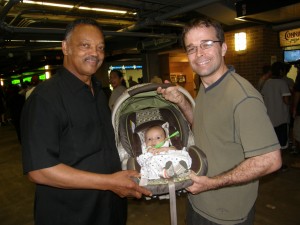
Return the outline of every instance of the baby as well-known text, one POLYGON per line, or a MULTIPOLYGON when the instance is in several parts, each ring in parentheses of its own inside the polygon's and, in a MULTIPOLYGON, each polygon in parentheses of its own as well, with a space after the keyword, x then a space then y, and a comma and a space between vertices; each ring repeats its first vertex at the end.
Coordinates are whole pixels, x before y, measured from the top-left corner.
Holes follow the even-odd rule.
POLYGON ((164 129, 160 126, 152 126, 146 130, 144 135, 145 139, 145 146, 143 150, 143 154, 137 157, 137 161, 141 167, 141 173, 142 179, 153 179, 168 178, 184 176, 188 172, 191 165, 191 159, 188 153, 185 149, 181 150, 176 150, 173 146, 169 146, 169 140, 166 140, 166 133, 164 129), (161 147, 157 147, 161 145, 161 147))

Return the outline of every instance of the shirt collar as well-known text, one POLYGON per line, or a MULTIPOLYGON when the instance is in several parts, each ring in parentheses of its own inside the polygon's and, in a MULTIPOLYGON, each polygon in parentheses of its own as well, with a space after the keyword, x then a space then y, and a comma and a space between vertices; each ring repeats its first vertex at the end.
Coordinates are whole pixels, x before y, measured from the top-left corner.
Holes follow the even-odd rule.
MULTIPOLYGON (((89 88, 88 85, 83 82, 68 70, 64 67, 62 67, 60 71, 60 73, 66 81, 72 91, 77 92, 83 89, 84 88, 89 88)), ((95 92, 98 92, 101 87, 101 82, 96 79, 96 76, 95 78, 94 75, 91 78, 92 84, 95 92)))
POLYGON ((211 85, 205 89, 205 93, 206 92, 210 90, 221 83, 228 74, 232 72, 235 72, 235 70, 233 66, 229 65, 228 68, 228 70, 215 82, 211 85))

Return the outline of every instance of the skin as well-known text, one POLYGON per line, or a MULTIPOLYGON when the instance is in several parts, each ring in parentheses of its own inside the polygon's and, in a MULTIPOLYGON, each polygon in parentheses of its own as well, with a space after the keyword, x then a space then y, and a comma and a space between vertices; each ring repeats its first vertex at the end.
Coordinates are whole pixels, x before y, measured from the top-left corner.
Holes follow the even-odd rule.
MULTIPOLYGON (((196 53, 188 55, 187 56, 191 67, 194 72, 199 75, 205 87, 209 86, 216 81, 227 71, 227 67, 224 62, 224 57, 226 53, 227 49, 227 44, 223 42, 221 46, 219 43, 215 43, 211 48, 203 50, 199 47, 196 53)), ((200 27, 191 30, 186 36, 185 43, 187 47, 192 45, 197 46, 204 40, 218 40, 216 37, 216 32, 213 27, 200 27)))
MULTIPOLYGON (((29 172, 28 177, 32 182, 39 184, 51 186, 64 189, 85 189, 108 190, 113 192, 122 197, 132 197, 141 198, 142 194, 150 196, 151 192, 141 187, 132 180, 133 177, 140 177, 139 173, 136 171, 122 171, 111 174, 98 174, 80 170, 74 168, 64 164, 58 164, 58 165, 51 167, 29 172)), ((63 65, 71 72, 82 81, 91 87, 91 77, 102 64, 104 57, 104 38, 102 33, 94 26, 81 24, 77 26, 69 36, 67 40, 63 41, 62 48, 64 55, 64 61, 63 65)))
POLYGON ((75 27, 72 35, 62 42, 62 49, 64 56, 64 60, 63 64, 65 68, 66 68, 82 81, 90 86, 91 84, 91 77, 99 68, 102 64, 105 56, 104 51, 105 44, 104 43, 104 37, 102 33, 95 27, 91 25, 84 25, 82 24, 75 27))
POLYGON ((151 147, 148 150, 148 152, 155 154, 157 154, 161 152, 165 152, 171 149, 175 149, 171 147, 167 147, 153 148, 153 147, 166 139, 166 136, 164 131, 163 128, 159 127, 158 125, 147 130, 145 134, 145 142, 147 147, 151 147))
MULTIPOLYGON (((229 186, 243 184, 257 179, 279 169, 282 163, 280 149, 275 150, 275 151, 258 156, 248 158, 238 165, 230 170, 213 177, 199 176, 193 173, 190 176, 194 184, 186 189, 193 194, 197 194, 205 191, 217 189, 229 186)), ((203 50, 200 47, 196 53, 188 55, 188 58, 190 65, 195 73, 199 75, 204 86, 206 89, 208 87, 222 77, 227 70, 227 66, 225 65, 224 58, 227 50, 227 46, 225 43, 221 44, 215 43, 211 48, 203 50)), ((177 104, 191 124, 193 120, 193 111, 192 107, 186 98, 178 91, 178 87, 171 87, 164 89, 160 87, 156 90, 166 99, 177 104)), ((213 27, 206 27, 202 26, 191 29, 186 35, 184 41, 186 46, 193 45, 199 45, 202 40, 218 40, 216 36, 216 32, 213 27)))
POLYGON ((117 88, 118 86, 122 85, 122 82, 123 78, 120 78, 115 71, 111 71, 110 74, 109 80, 111 85, 112 85, 113 89, 117 88))

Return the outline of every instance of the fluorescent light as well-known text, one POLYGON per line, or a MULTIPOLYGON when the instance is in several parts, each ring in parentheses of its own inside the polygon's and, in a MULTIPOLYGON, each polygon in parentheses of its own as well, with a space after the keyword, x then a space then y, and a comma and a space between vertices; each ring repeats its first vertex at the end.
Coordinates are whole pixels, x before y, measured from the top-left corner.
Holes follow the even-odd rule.
POLYGON ((63 41, 51 40, 30 40, 30 42, 39 43, 45 43, 43 42, 50 43, 59 43, 63 41))
POLYGON ((84 10, 97 11, 104 12, 113 13, 122 14, 126 14, 127 12, 128 11, 120 10, 107 9, 101 8, 96 8, 86 7, 80 6, 79 9, 84 10))
POLYGON ((34 1, 23 0, 23 3, 29 4, 33 4, 47 6, 51 6, 65 8, 71 8, 75 7, 72 5, 61 4, 46 2, 34 1))
MULTIPOLYGON (((57 7, 66 8, 74 8, 74 5, 61 4, 46 2, 39 1, 35 1, 23 0, 23 3, 29 4, 33 4, 47 6, 57 7)), ((100 8, 96 8, 80 6, 78 9, 83 10, 95 11, 111 13, 122 14, 126 14, 127 12, 128 11, 120 10, 110 9, 100 8)))

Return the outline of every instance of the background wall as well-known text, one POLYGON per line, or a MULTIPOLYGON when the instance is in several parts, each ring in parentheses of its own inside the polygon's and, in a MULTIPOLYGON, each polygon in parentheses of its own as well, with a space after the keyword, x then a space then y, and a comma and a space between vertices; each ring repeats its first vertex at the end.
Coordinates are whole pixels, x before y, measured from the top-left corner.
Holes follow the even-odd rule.
POLYGON ((279 44, 279 34, 269 28, 262 26, 258 26, 256 27, 252 27, 245 29, 228 32, 225 33, 225 40, 227 44, 228 48, 227 53, 225 57, 225 61, 227 65, 233 65, 235 68, 237 73, 244 77, 248 80, 255 86, 259 78, 262 73, 262 67, 265 65, 270 65, 276 61, 283 61, 283 51, 279 44), (237 32, 246 32, 247 36, 247 51, 240 53, 236 52, 234 48, 234 34, 237 32))

